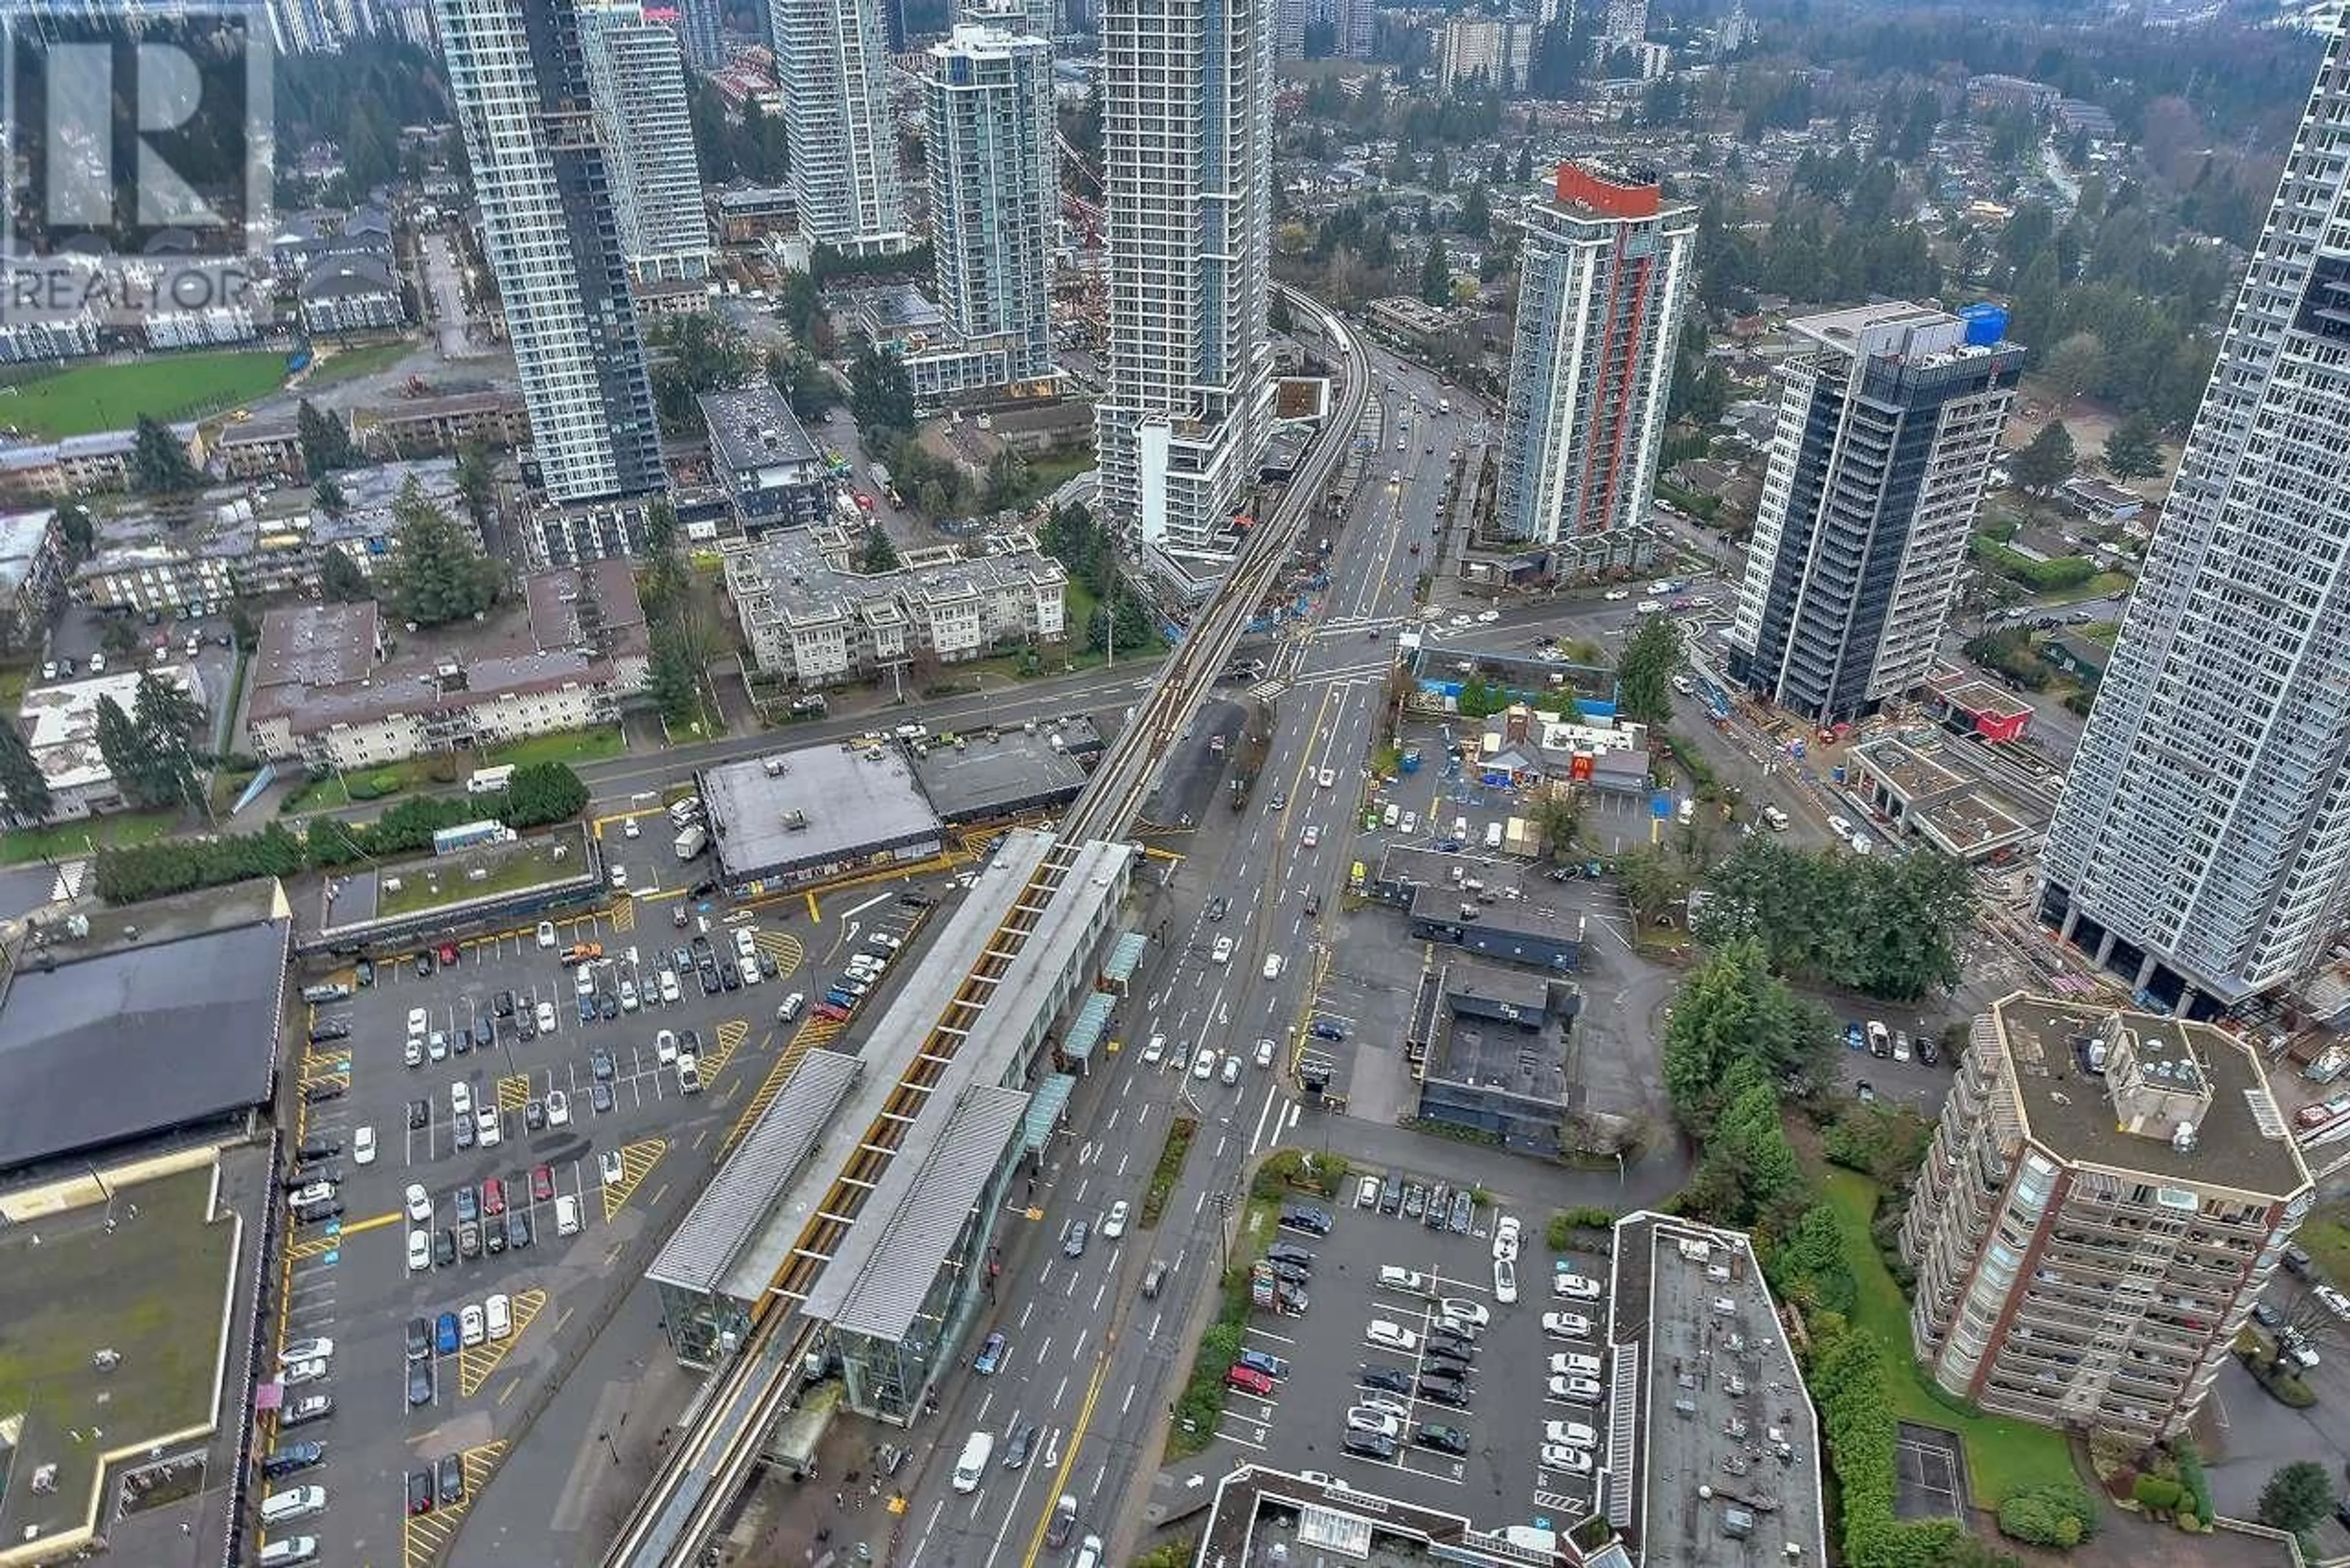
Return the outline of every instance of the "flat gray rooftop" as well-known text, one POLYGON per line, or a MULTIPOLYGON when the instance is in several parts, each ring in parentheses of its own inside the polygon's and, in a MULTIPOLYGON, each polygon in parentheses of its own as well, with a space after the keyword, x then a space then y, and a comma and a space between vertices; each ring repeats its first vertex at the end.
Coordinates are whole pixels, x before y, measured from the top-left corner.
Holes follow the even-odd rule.
POLYGON ((1053 736, 1043 730, 1032 733, 1016 729, 970 735, 962 746, 932 744, 912 765, 922 788, 940 817, 948 822, 981 821, 1072 801, 1083 789, 1087 774, 1065 749, 1055 749, 1053 736))
POLYGON ((1614 1255, 1612 1401, 1609 1415, 1609 1512, 1617 1525, 1637 1534, 1643 1568, 1711 1568, 1731 1562, 1822 1563, 1826 1559, 1820 1450, 1814 1415, 1746 1237, 1656 1215, 1642 1213, 1618 1223, 1614 1255), (1733 1537, 1724 1527, 1733 1507, 1750 1514, 1750 1534, 1733 1537), (1702 1257, 1684 1256, 1684 1241, 1704 1245, 1702 1257), (1729 1270, 1727 1282, 1708 1276, 1715 1266, 1729 1270))
MULTIPOLYGON (((29 958, 0 999, 0 1169, 13 1168, 241 1112, 270 1099, 286 990, 289 923, 283 916, 227 929, 144 939, 85 957, 62 954, 53 969, 29 958)), ((113 921, 136 913, 119 910, 99 918, 113 921)))
POLYGON ((903 747, 894 742, 855 749, 846 744, 821 745, 715 766, 702 774, 702 793, 721 863, 732 879, 749 880, 854 857, 860 854, 920 844, 941 831, 939 818, 915 782, 903 747))
POLYGON ((696 1291, 710 1291, 738 1275, 756 1275, 764 1262, 766 1271, 738 1300, 753 1300, 783 1261, 781 1254, 744 1256, 746 1246, 759 1232, 776 1199, 799 1173, 816 1148, 819 1137, 864 1068, 856 1056, 820 1049, 809 1052, 740 1144, 726 1158, 657 1255, 647 1273, 655 1282, 696 1291))

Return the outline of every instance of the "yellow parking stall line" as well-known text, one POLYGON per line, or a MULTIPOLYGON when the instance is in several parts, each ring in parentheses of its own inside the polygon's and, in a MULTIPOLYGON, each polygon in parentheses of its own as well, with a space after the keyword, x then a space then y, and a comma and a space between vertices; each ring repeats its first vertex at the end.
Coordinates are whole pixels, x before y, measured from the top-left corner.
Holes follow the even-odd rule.
POLYGON ((316 1064, 306 1061, 298 1081, 300 1087, 307 1088, 328 1083, 337 1083, 348 1091, 350 1082, 349 1071, 339 1058, 329 1064, 316 1064), (315 1066, 323 1066, 323 1071, 310 1071, 315 1066))
POLYGON ((341 1235, 347 1236, 400 1223, 404 1220, 402 1211, 395 1210, 359 1220, 346 1222, 341 1229, 341 1235))
POLYGON ((634 931, 636 921, 636 899, 632 894, 622 894, 614 902, 608 913, 613 929, 620 934, 634 931))
POLYGON ((667 1139, 652 1138, 623 1146, 620 1151, 623 1164, 622 1180, 602 1188, 605 1217, 608 1220, 614 1220, 668 1147, 667 1139))
POLYGON ((504 1441, 493 1441, 464 1450, 460 1458, 465 1480, 465 1498, 425 1514, 405 1516, 403 1529, 403 1568, 430 1568, 440 1557, 454 1535, 472 1501, 479 1496, 494 1474, 508 1445, 504 1441))
POLYGON ((507 1075, 500 1076, 496 1085, 496 1106, 501 1113, 522 1110, 530 1097, 531 1081, 526 1075, 507 1075))
POLYGON ((821 923, 821 915, 816 898, 813 891, 805 895, 809 918, 813 923, 821 923))
POLYGON ((773 1101, 806 1054, 810 1029, 804 1027, 787 1045, 748 1101, 722 1144, 721 1158, 734 1146, 773 1101))
POLYGON ((485 1385, 549 1299, 547 1291, 535 1288, 515 1293, 511 1299, 512 1330, 507 1337, 462 1350, 459 1358, 459 1386, 461 1397, 471 1397, 485 1385))
POLYGON ((701 1063, 701 1071, 705 1080, 724 1067, 747 1037, 750 1026, 745 1020, 725 1020, 716 1025, 714 1031, 714 1048, 706 1053, 701 1063))
POLYGON ((778 977, 787 975, 798 969, 805 957, 805 947, 796 937, 785 933, 760 929, 754 935, 754 942, 760 950, 775 962, 778 977))
POLYGON ((339 1244, 339 1234, 307 1238, 290 1243, 286 1250, 287 1259, 296 1261, 319 1256, 337 1248, 339 1244))

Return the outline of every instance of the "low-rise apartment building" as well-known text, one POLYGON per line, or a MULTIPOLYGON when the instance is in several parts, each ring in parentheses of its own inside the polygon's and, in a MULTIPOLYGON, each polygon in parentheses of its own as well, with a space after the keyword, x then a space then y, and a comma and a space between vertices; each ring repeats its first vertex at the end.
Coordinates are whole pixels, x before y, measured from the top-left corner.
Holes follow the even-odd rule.
MULTIPOLYGON (((56 441, 22 443, 0 449, 0 502, 24 504, 129 489, 130 461, 137 441, 135 430, 118 430, 66 438, 56 441)), ((206 461, 207 444, 194 421, 179 421, 167 427, 183 444, 189 461, 201 468, 206 461)))
POLYGON ((697 400, 704 420, 716 482, 725 491, 735 520, 743 533, 755 534, 775 527, 809 526, 826 521, 834 489, 829 463, 776 388, 762 378, 747 388, 703 394, 697 400))
POLYGON ((67 569, 67 547, 51 510, 0 514, 0 630, 10 634, 5 639, 21 648, 37 646, 53 598, 63 584, 67 569))
POLYGON ((201 705, 209 701, 195 665, 190 661, 173 659, 140 670, 126 670, 65 682, 35 685, 26 693, 19 722, 33 758, 47 781, 52 796, 51 822, 75 820, 125 808, 127 805, 98 742, 99 704, 109 698, 127 713, 134 710, 138 685, 144 673, 183 691, 201 705))
POLYGON ((811 687, 845 681, 922 659, 951 663, 978 659, 1008 647, 1059 642, 1066 637, 1065 568, 1042 552, 1032 535, 1017 531, 972 543, 907 552, 898 571, 868 576, 850 569, 859 541, 844 528, 827 526, 770 535, 725 552, 725 578, 758 669, 769 676, 811 687))
POLYGON ((1991 1410, 2074 1430, 2106 1427, 2151 1443, 2186 1431, 2314 1196, 2311 1176, 2275 1106, 2256 1051, 2222 1030, 2167 1016, 2013 993, 1977 1020, 1903 1224, 1901 1251, 1918 1271, 1912 1325, 1917 1353, 1941 1388, 1991 1410))
POLYGON ((362 449, 378 457, 404 458, 454 455, 464 443, 477 441, 495 450, 512 450, 529 441, 527 409, 518 392, 483 389, 402 399, 359 410, 353 420, 354 435, 362 449))
POLYGON ((343 770, 377 766, 429 753, 494 747, 534 736, 618 722, 622 703, 646 687, 650 652, 648 630, 627 562, 608 561, 526 578, 523 605, 452 636, 440 646, 386 654, 381 613, 375 602, 302 604, 268 612, 250 675, 247 732, 251 751, 268 760, 343 770))

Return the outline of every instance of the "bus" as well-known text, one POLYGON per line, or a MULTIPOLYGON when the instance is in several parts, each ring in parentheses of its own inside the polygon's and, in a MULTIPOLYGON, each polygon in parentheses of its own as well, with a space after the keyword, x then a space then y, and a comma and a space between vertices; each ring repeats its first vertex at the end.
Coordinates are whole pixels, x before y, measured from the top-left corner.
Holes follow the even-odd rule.
POLYGON ((514 765, 506 764, 478 769, 468 778, 466 787, 470 794, 480 795, 504 792, 508 788, 515 771, 514 765))

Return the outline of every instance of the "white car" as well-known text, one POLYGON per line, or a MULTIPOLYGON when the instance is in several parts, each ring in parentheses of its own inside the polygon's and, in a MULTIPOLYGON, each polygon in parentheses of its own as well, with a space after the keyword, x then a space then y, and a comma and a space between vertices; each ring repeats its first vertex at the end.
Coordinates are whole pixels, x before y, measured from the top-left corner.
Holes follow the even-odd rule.
POLYGON ((444 1032, 436 1030, 430 1033, 427 1042, 427 1054, 429 1060, 436 1063, 445 1060, 449 1054, 449 1041, 444 1032))
POLYGON ((1415 812, 1405 812, 1399 825, 1399 831, 1407 836, 1417 832, 1418 819, 1415 812))
POLYGON ((1282 972, 1283 958, 1279 952, 1269 952, 1266 956, 1262 971, 1263 978, 1267 981, 1276 980, 1282 972))
POLYGON ((1271 1038, 1262 1038, 1256 1043, 1255 1053, 1255 1064, 1262 1069, 1273 1066, 1275 1052, 1275 1044, 1271 1038))
POLYGON ((1661 601, 1651 599, 1644 599, 1635 606, 1637 614, 1650 615, 1662 612, 1666 607, 1661 601))
POLYGON ((1211 1077, 1215 1069, 1217 1057, 1212 1048, 1201 1045, 1194 1058, 1192 1070, 1195 1079, 1205 1081, 1211 1077))
POLYGON ((407 1033, 411 1037, 421 1039, 429 1030, 429 1015, 424 1008, 417 1007, 411 1010, 407 1017, 407 1033))
POLYGON ((420 1068, 425 1062, 424 1043, 421 1037, 411 1035, 406 1041, 404 1050, 404 1063, 410 1068, 420 1068))
POLYGON ((2314 1287, 2310 1293, 2337 1318, 2350 1320, 2350 1297, 2334 1286, 2321 1283, 2314 1287))
POLYGON ((1221 1082, 1227 1086, 1238 1085, 1243 1070, 1242 1058, 1236 1052, 1224 1055, 1221 1071, 1221 1082))
POLYGON ((1622 602, 1631 598, 1631 589, 1617 587, 1609 589, 1603 596, 1607 602, 1622 602))
POLYGON ((553 950, 557 944, 556 929, 552 922, 542 920, 536 926, 536 943, 540 950, 553 950))
POLYGON ((1554 1276, 1552 1294, 1557 1298, 1585 1301, 1598 1301, 1603 1293, 1603 1289, 1596 1280, 1559 1271, 1554 1276))
POLYGON ((1831 815, 1828 818, 1828 824, 1832 831, 1839 840, 1849 841, 1855 831, 1854 826, 1850 820, 1840 815, 1831 815))
POLYGON ((535 1012, 536 1028, 541 1034, 551 1034, 556 1031, 556 1013, 551 1001, 541 1001, 536 1003, 535 1012))
POLYGON ((1130 1210, 1129 1203, 1126 1200, 1118 1200, 1112 1205, 1101 1222, 1099 1233, 1105 1240, 1116 1240, 1123 1235, 1130 1210))
POLYGON ((1391 1320, 1379 1319, 1371 1321, 1366 1331, 1367 1340, 1372 1345, 1405 1352, 1414 1351, 1418 1346, 1419 1337, 1416 1333, 1391 1320))
POLYGON ((1546 1467, 1562 1469, 1576 1475, 1589 1475, 1594 1468, 1594 1458, 1590 1451, 1557 1444, 1544 1443, 1540 1449, 1541 1463, 1546 1467))
POLYGON ((328 1358, 334 1354, 335 1342, 329 1337, 307 1337, 288 1344, 281 1355, 281 1363, 290 1363, 306 1360, 328 1358))
POLYGON ((1233 950, 1233 940, 1228 936, 1218 936, 1211 950, 1211 961, 1221 965, 1229 963, 1233 950))
POLYGON ((679 979, 673 971, 664 969, 660 972, 657 983, 660 998, 664 1004, 675 1004, 681 1001, 681 992, 679 979))
POLYGON ((1336 772, 1333 768, 1326 767, 1319 771, 1317 781, 1319 787, 1326 788, 1334 787, 1336 781, 1336 772))
POLYGON ((280 1381, 288 1386, 296 1386, 323 1380, 330 1375, 328 1362, 321 1357, 291 1362, 283 1368, 280 1381))
POLYGON ((592 996, 597 989, 594 967, 589 963, 582 963, 575 973, 575 993, 582 998, 592 996))
POLYGON ((484 1309, 479 1303, 467 1303, 460 1310, 461 1341, 463 1346, 470 1347, 481 1345, 486 1336, 486 1329, 484 1309))
POLYGON ((378 1156, 378 1147, 374 1129, 371 1125, 363 1125, 355 1129, 353 1140, 353 1157, 355 1164, 364 1166, 374 1164, 378 1156))
POLYGON ((1518 1298, 1514 1262, 1506 1257, 1494 1260, 1492 1267, 1495 1296, 1498 1303, 1504 1304, 1513 1304, 1518 1298))
POLYGON ((1477 621, 1481 624, 1492 624, 1496 622, 1501 618, 1498 610, 1488 609, 1479 613, 1476 618, 1477 621))
POLYGON ((657 1032, 655 1042, 657 1063, 664 1065, 672 1064, 677 1060, 678 1049, 677 1037, 673 1031, 665 1028, 657 1032))
POLYGON ((567 1126, 571 1121, 567 1094, 559 1089, 550 1090, 545 1101, 545 1107, 547 1122, 550 1127, 567 1126))
POLYGON ((1301 837, 1301 846, 1305 849, 1312 849, 1317 847, 1320 841, 1320 832, 1318 825, 1309 825, 1303 831, 1301 837))
POLYGON ((626 889, 629 884, 628 873, 625 866, 616 863, 609 866, 608 877, 611 886, 616 888, 626 889))
POLYGON ((1438 1315, 1450 1322, 1472 1329, 1481 1329, 1486 1326, 1490 1319, 1490 1312, 1482 1303, 1462 1298, 1444 1298, 1438 1303, 1438 1315))
POLYGON ((619 983, 619 996, 623 1012, 633 1012, 639 1010, 639 1001, 634 981, 624 977, 619 983))
POLYGON ((1400 1418, 1386 1411, 1365 1406, 1356 1406, 1346 1412, 1345 1420, 1347 1428, 1352 1431, 1376 1434, 1392 1438, 1400 1438, 1402 1424, 1400 1418))
POLYGON ((734 945, 739 960, 754 962, 757 950, 754 929, 746 926, 739 928, 734 931, 734 945))
POLYGON ((1544 1424, 1544 1438, 1546 1442, 1557 1443, 1582 1449, 1595 1449, 1597 1444, 1597 1434, 1595 1428, 1587 1424, 1567 1420, 1546 1420, 1544 1424))
POLYGON ((428 1189, 421 1183, 410 1183, 405 1189, 405 1212, 411 1221, 419 1225, 429 1225, 432 1218, 433 1203, 428 1189))
POLYGON ((1496 1220, 1492 1244, 1492 1257, 1496 1260, 1514 1260, 1518 1255, 1522 1235, 1522 1224, 1516 1216, 1504 1214, 1496 1220))
POLYGON ((426 1230, 419 1228, 409 1231, 407 1248, 407 1269, 411 1273, 425 1272, 431 1268, 432 1246, 430 1235, 426 1230))
POLYGON ((616 1150, 605 1150, 598 1155, 598 1170, 600 1182, 607 1187, 619 1185, 625 1177, 625 1167, 620 1153, 616 1150))
POLYGON ((501 1116, 495 1107, 484 1106, 475 1114, 476 1129, 480 1144, 485 1147, 497 1146, 502 1140, 501 1116))
POLYGON ((639 837, 641 830, 638 822, 633 816, 624 821, 623 835, 625 838, 633 839, 639 837))
POLYGON ((1543 1314, 1542 1324, 1545 1333, 1555 1337, 1580 1339, 1587 1339, 1592 1335, 1593 1325, 1590 1319, 1580 1314, 1559 1312, 1543 1314))
POLYGON ((512 1334, 511 1299, 505 1293, 494 1293, 487 1297, 484 1305, 484 1326, 487 1336, 493 1340, 504 1340, 512 1334))
POLYGON ((1548 1373, 1555 1376, 1597 1377, 1602 1368, 1598 1355, 1586 1353, 1568 1352, 1554 1354, 1548 1357, 1548 1373))
POLYGON ((1550 1378, 1550 1390, 1552 1397, 1581 1404, 1596 1404, 1602 1396, 1601 1386, 1596 1378, 1575 1376, 1550 1378))

